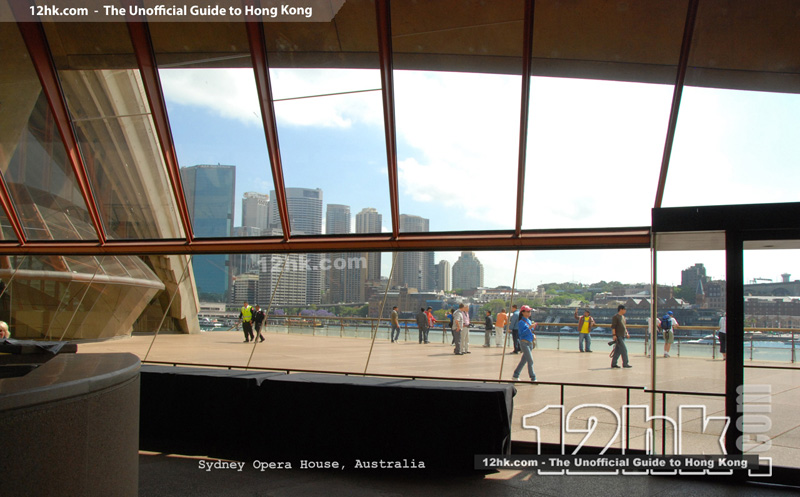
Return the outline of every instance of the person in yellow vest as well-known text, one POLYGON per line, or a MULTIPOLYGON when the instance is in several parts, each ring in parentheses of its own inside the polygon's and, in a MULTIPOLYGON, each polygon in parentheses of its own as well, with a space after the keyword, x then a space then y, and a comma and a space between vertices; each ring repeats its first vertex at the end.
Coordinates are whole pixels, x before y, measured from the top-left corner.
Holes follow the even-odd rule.
MULTIPOLYGON (((590 315, 590 311, 586 309, 578 321, 579 343, 579 352, 592 352, 591 347, 591 337, 590 335, 591 331, 596 324, 594 320, 590 315), (585 350, 584 347, 584 342, 585 344, 585 350)), ((578 310, 576 307, 574 314, 575 318, 578 319, 578 310)))
POLYGON ((239 320, 241 320, 245 337, 244 343, 248 343, 252 338, 254 340, 252 325, 253 312, 253 308, 245 301, 243 306, 240 310, 239 320))

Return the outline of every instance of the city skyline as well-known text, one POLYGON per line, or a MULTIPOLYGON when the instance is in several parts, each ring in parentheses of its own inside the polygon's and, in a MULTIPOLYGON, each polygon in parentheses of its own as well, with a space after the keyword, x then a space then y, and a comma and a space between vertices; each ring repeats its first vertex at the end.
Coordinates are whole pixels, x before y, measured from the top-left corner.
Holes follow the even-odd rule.
MULTIPOLYGON (((534 77, 532 81, 532 121, 528 138, 528 165, 522 229, 606 226, 649 226, 672 88, 668 85, 534 77), (622 203, 607 202, 608 192, 616 188, 624 192, 622 203), (571 194, 578 187, 587 195, 571 194), (614 113, 606 107, 614 101, 614 113)), ((430 231, 513 229, 518 158, 502 156, 518 148, 507 139, 518 134, 519 101, 512 98, 519 91, 520 79, 514 76, 395 71, 399 115, 397 128, 400 213, 411 213, 430 219, 430 231), (463 101, 481 95, 470 115, 465 115, 463 101)), ((800 155, 800 144, 789 135, 800 115, 800 96, 786 94, 685 87, 663 206, 793 201, 794 162, 800 155), (747 149, 750 143, 769 144, 747 149), (768 166, 753 169, 751 162, 768 166)), ((313 97, 275 102, 286 185, 305 185, 324 189, 327 203, 350 205, 352 213, 371 206, 384 214, 381 232, 391 232, 385 142, 379 91, 364 91, 381 87, 377 70, 270 70, 275 98, 313 97)), ((242 69, 160 69, 180 163, 222 162, 239 164, 247 171, 237 177, 237 199, 247 190, 274 191, 259 115, 251 70, 242 69), (235 97, 224 89, 236 87, 235 97), (204 123, 220 123, 207 129, 204 123)), ((573 257, 570 250, 523 256, 536 272, 518 274, 521 287, 549 281, 650 281, 650 253, 646 249, 596 252, 597 256, 573 257)), ((724 275, 722 252, 659 255, 659 281, 678 284, 681 269, 701 260, 716 278, 724 275)), ((766 256, 747 254, 752 263, 745 265, 745 280, 788 272, 800 274, 798 251, 776 251, 766 256)), ((512 281, 515 251, 481 254, 489 286, 512 281)), ((456 262, 459 253, 437 253, 436 258, 456 262)), ((382 257, 383 275, 388 276, 390 257, 382 257)))

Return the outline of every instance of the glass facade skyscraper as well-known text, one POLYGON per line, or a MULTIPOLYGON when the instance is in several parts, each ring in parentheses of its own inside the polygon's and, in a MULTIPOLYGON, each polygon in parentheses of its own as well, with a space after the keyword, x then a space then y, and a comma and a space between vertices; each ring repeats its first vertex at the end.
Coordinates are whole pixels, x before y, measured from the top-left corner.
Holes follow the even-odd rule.
MULTIPOLYGON (((196 238, 208 238, 229 237, 233 234, 235 166, 229 165, 198 165, 180 169, 188 209, 196 238)), ((224 298, 231 286, 230 256, 226 254, 203 254, 193 257, 194 276, 199 294, 206 294, 210 298, 224 298)))

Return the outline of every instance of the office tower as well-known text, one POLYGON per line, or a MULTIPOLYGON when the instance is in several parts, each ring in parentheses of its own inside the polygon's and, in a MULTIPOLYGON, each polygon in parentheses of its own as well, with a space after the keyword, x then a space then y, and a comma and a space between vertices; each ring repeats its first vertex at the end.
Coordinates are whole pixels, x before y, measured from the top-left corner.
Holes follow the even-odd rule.
POLYGON ((241 225, 244 227, 251 227, 266 230, 269 223, 269 195, 255 192, 245 192, 242 199, 242 221, 241 225))
MULTIPOLYGON (((396 265, 392 279, 392 286, 406 286, 412 288, 416 288, 420 291, 429 291, 435 288, 434 273, 434 252, 402 252, 397 255, 396 265)), ((399 232, 429 232, 429 220, 418 216, 401 214, 399 218, 400 223, 399 232)))
POLYGON ((451 267, 449 261, 445 260, 441 260, 435 267, 436 279, 436 290, 443 291, 447 292, 451 290, 451 267))
MULTIPOLYGON (((380 233, 382 230, 382 215, 378 213, 375 208, 363 208, 356 216, 356 233, 380 233)), ((381 252, 365 252, 360 255, 366 259, 366 270, 361 272, 362 290, 363 290, 367 281, 380 281, 381 271, 381 252)), ((366 301, 363 292, 359 301, 366 301)))
POLYGON ((462 252, 458 260, 453 264, 452 271, 452 282, 453 288, 458 288, 464 290, 475 289, 483 286, 483 281, 484 275, 483 266, 473 252, 462 252))
MULTIPOLYGON (((258 254, 230 254, 233 276, 257 271, 258 267, 258 254)), ((265 232, 263 229, 249 226, 238 226, 234 228, 234 237, 244 237, 263 236, 265 232)))
MULTIPOLYGON (((228 237, 232 235, 235 204, 234 194, 235 182, 235 165, 197 165, 180 169, 181 178, 195 237, 228 237)), ((222 299, 230 289, 231 275, 228 254, 201 254, 194 256, 192 260, 196 285, 200 299, 207 298, 222 299)))
MULTIPOLYGON (((360 275, 361 269, 354 258, 360 257, 360 253, 328 253, 325 268, 326 289, 328 293, 328 302, 333 303, 352 303, 360 300, 360 275)), ((326 234, 347 234, 351 232, 351 218, 349 206, 336 204, 328 204, 326 215, 326 234)))
POLYGON ((240 306, 245 302, 252 304, 259 303, 258 285, 260 276, 256 273, 241 274, 233 278, 233 288, 230 294, 229 304, 240 306))
MULTIPOLYGON (((287 206, 292 235, 304 234, 309 235, 317 235, 322 234, 322 216, 323 194, 322 189, 294 188, 286 188, 287 206)), ((319 304, 322 290, 321 265, 321 254, 307 254, 306 259, 308 264, 306 294, 306 304, 319 304)), ((280 230, 281 224, 278 210, 274 202, 270 202, 269 216, 270 220, 270 228, 280 230)), ((270 193, 270 198, 275 199, 275 193, 273 189, 270 193)), ((273 233, 280 235, 282 231, 273 231, 273 233)))
POLYGON ((350 207, 346 205, 334 204, 328 204, 326 214, 326 234, 346 234, 351 232, 350 225, 351 218, 350 211, 350 207))
MULTIPOLYGON (((308 254, 265 254, 260 256, 258 266, 258 295, 259 303, 263 309, 285 306, 304 306, 307 302, 307 274, 308 254)), ((281 229, 274 229, 270 232, 265 233, 266 236, 277 236, 281 234, 281 229)))

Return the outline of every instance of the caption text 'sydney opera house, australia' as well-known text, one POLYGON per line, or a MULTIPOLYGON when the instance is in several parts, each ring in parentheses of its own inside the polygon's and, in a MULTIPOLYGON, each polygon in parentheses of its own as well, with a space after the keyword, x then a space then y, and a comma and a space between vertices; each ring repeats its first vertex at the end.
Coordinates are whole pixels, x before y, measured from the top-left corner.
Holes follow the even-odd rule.
MULTIPOLYGON (((800 401, 792 326, 754 330, 745 318, 745 286, 749 265, 772 259, 796 263, 800 239, 800 0, 429 0, 291 0, 286 14, 271 0, 223 1, 227 16, 159 16, 152 0, 0 0, 0 316, 13 335, 0 346, 0 486, 20 495, 137 495, 140 450, 240 461, 400 461, 435 472, 457 470, 477 475, 475 455, 557 454, 583 445, 581 453, 729 454, 755 456, 759 468, 733 471, 727 481, 784 484, 800 481, 800 401), (476 252, 487 268, 505 266, 508 288, 536 287, 555 266, 576 281, 618 280, 633 265, 653 290, 674 280, 665 270, 685 255, 716 269, 725 297, 728 355, 678 338, 671 351, 643 324, 629 344, 631 369, 609 369, 607 338, 594 337, 594 354, 581 354, 568 338, 542 335, 533 354, 538 383, 510 381, 519 358, 506 343, 486 348, 476 326, 470 356, 455 356, 448 337, 433 329, 430 344, 418 344, 415 329, 390 342, 386 321, 357 323, 269 321, 265 342, 243 344, 241 331, 200 331, 199 257, 228 264, 241 254, 293 255, 382 254, 384 284, 419 251, 476 252), (186 166, 236 163, 236 193, 267 191, 276 229, 234 237, 235 212, 212 212, 217 191, 187 188, 186 166), (323 189, 328 202, 378 210, 383 216, 382 232, 308 233, 298 229, 287 190, 303 187, 323 189), (410 232, 401 226, 401 213, 430 218, 430 231, 410 232), (765 351, 756 334, 786 345, 785 358, 765 351), (244 412, 259 416, 261 427, 234 423, 244 412), (204 219, 222 217, 223 233, 213 235, 204 219), (659 349, 649 355, 646 333, 659 349)), ((541 475, 530 469, 518 482, 532 485, 541 475)), ((653 298, 650 316, 667 312, 653 298)), ((324 275, 315 280, 322 292, 330 284, 324 275)))

